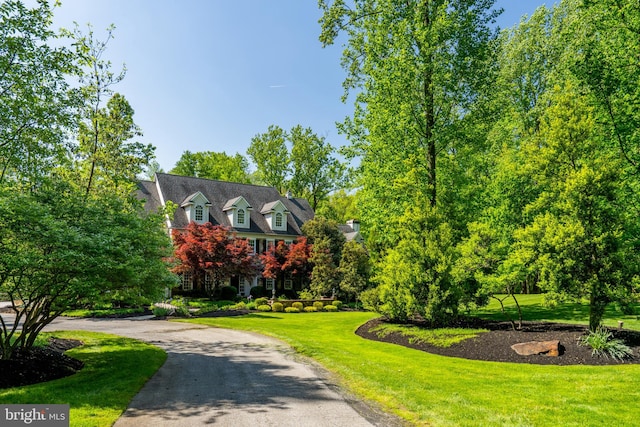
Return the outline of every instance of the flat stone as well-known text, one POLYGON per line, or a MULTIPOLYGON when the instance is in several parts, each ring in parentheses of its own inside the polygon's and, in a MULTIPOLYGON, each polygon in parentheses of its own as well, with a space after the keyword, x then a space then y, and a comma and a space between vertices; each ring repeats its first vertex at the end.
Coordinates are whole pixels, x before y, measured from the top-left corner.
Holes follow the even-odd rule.
POLYGON ((540 354, 555 357, 559 356, 559 340, 554 340, 550 341, 534 341, 522 343, 515 344, 510 347, 518 354, 525 356, 540 354))

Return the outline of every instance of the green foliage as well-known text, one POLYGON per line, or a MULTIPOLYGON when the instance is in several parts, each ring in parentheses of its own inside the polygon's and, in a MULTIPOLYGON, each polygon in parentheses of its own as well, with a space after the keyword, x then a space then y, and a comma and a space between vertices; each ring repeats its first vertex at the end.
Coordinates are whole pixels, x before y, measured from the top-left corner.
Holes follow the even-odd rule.
POLYGON ((316 301, 313 303, 313 307, 315 307, 318 311, 322 311, 324 306, 324 303, 320 301, 316 301))
POLYGON ((294 302, 292 305, 293 308, 297 308, 299 311, 304 309, 304 304, 301 302, 294 302))
POLYGON ((257 306, 257 310, 263 312, 269 312, 273 309, 272 308, 271 306, 267 304, 262 304, 264 305, 259 305, 257 306))
POLYGON ((581 345, 591 347, 592 349, 592 355, 608 357, 612 357, 613 359, 622 360, 633 357, 633 350, 625 344, 622 340, 613 338, 613 333, 609 331, 606 327, 600 325, 594 330, 590 330, 586 336, 581 337, 579 341, 581 345))
POLYGON ((345 237, 338 227, 338 223, 317 215, 313 218, 302 225, 301 229, 310 244, 315 244, 324 240, 324 248, 331 256, 331 261, 335 266, 339 265, 343 248, 346 242, 345 237))
POLYGON ((237 303, 233 306, 233 309, 238 310, 244 310, 248 308, 248 304, 242 301, 237 303))
POLYGON ((317 297, 316 296, 310 289, 304 289, 298 292, 298 294, 299 298, 303 300, 311 300, 317 297))
POLYGON ((165 317, 170 315, 173 314, 173 310, 167 308, 161 307, 154 307, 152 311, 155 317, 165 317))
POLYGON ((375 312, 380 312, 382 303, 380 297, 380 290, 377 286, 363 291, 360 295, 360 299, 362 303, 364 309, 375 312))
POLYGON ((327 305, 323 307, 323 310, 329 312, 336 312, 338 311, 338 307, 333 305, 327 305))
POLYGON ((187 317, 187 318, 191 316, 191 314, 188 308, 184 306, 180 306, 176 308, 174 314, 179 317, 187 317))
POLYGON ((354 296, 357 301, 360 295, 369 285, 369 280, 371 273, 371 266, 369 254, 365 247, 355 241, 349 241, 344 244, 338 270, 341 279, 339 284, 340 290, 350 297, 354 296))
POLYGON ((278 126, 271 125, 265 133, 254 136, 248 149, 247 153, 257 168, 256 175, 257 179, 263 184, 275 187, 282 194, 286 189, 286 179, 290 170, 289 161, 289 154, 286 145, 286 134, 284 130, 278 126))
POLYGON ((230 182, 235 182, 248 184, 252 184, 248 161, 244 156, 238 154, 231 156, 226 154, 226 152, 218 153, 209 151, 192 153, 185 150, 170 173, 180 175, 197 177, 230 182))
POLYGON ((330 251, 330 243, 328 239, 325 238, 315 241, 311 253, 310 261, 313 265, 311 276, 311 282, 309 288, 314 295, 325 296, 329 295, 338 285, 338 277, 336 265, 333 262, 332 255, 330 251))
POLYGON ((418 314, 431 323, 442 323, 456 316, 462 296, 462 290, 453 279, 451 272, 456 254, 453 245, 452 229, 436 209, 409 209, 397 224, 403 229, 402 237, 395 248, 389 250, 380 264, 375 280, 379 282, 379 296, 381 304, 377 309, 390 320, 397 322, 406 322, 418 314))
POLYGON ((254 298, 266 297, 266 291, 264 287, 259 285, 255 286, 250 289, 250 295, 254 298))
POLYGON ((282 312, 284 309, 284 304, 282 304, 282 303, 277 301, 272 304, 272 311, 277 312, 282 312))
POLYGON ((468 339, 474 338, 483 333, 488 332, 488 330, 484 329, 443 328, 436 328, 434 329, 421 327, 414 325, 401 325, 384 323, 368 330, 373 333, 382 338, 387 336, 392 333, 399 333, 408 338, 410 343, 427 343, 439 347, 446 348, 468 339))
POLYGON ((297 307, 293 307, 287 307, 283 310, 287 313, 300 313, 301 309, 297 307))
POLYGON ((362 217, 358 206, 356 194, 347 193, 347 191, 343 189, 339 189, 328 196, 326 200, 321 201, 315 210, 316 218, 322 217, 340 224, 346 223, 346 221, 362 217))
POLYGON ((318 308, 314 306, 306 306, 305 308, 304 306, 304 311, 307 312, 317 312, 318 310, 318 308))
POLYGON ((261 298, 256 298, 254 302, 257 307, 268 304, 268 299, 264 297, 259 297, 261 298))
POLYGON ((342 301, 337 300, 333 300, 331 304, 337 308, 339 310, 341 309, 343 305, 342 301))
POLYGON ((136 201, 104 196, 98 198, 88 197, 63 182, 51 182, 30 194, 5 186, 0 188, 0 227, 3 231, 0 235, 0 289, 13 301, 24 300, 24 306, 12 325, 3 323, 0 332, 0 348, 3 358, 9 358, 16 345, 7 345, 21 324, 20 339, 14 343, 22 347, 30 347, 43 326, 80 301, 93 300, 108 292, 136 293, 157 300, 163 295, 166 286, 174 286, 176 279, 169 271, 165 262, 170 254, 170 242, 163 228, 163 218, 159 215, 144 214, 136 201), (33 320, 23 323, 25 317, 33 320))
POLYGON ((219 298, 222 300, 234 300, 238 295, 238 291, 236 287, 232 286, 222 286, 219 290, 219 298))
POLYGON ((289 182, 290 189, 296 196, 305 198, 310 202, 312 209, 316 209, 319 203, 327 198, 330 193, 340 187, 343 181, 344 167, 333 155, 334 150, 332 146, 326 142, 324 137, 319 137, 309 128, 304 129, 298 124, 287 134, 292 146, 290 156, 292 176, 289 182))
POLYGON ((74 56, 51 28, 53 19, 52 4, 48 2, 26 2, 10 0, 0 3, 0 85, 0 184, 8 180, 22 182, 28 187, 35 187, 60 164, 68 164, 67 136, 74 128, 74 109, 78 104, 67 84, 77 72, 74 56))

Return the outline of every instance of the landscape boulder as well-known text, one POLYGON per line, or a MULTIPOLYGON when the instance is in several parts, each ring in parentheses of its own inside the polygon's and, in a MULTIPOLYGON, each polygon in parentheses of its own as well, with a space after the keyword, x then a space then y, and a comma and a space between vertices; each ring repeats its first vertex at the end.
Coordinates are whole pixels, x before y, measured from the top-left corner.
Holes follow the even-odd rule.
POLYGON ((559 340, 554 340, 550 341, 534 341, 522 343, 515 344, 510 347, 518 354, 525 356, 540 354, 555 357, 559 356, 559 340))

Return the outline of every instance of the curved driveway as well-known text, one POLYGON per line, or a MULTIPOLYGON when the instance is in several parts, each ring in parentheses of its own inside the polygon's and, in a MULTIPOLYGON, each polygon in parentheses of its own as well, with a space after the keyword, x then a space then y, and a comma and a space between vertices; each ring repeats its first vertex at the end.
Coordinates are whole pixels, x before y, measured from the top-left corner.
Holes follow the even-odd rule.
POLYGON ((164 349, 168 356, 165 363, 134 398, 125 412, 115 424, 116 427, 175 426, 198 426, 205 425, 228 426, 347 426, 352 427, 377 425, 381 426, 398 425, 395 419, 372 410, 364 404, 349 398, 332 384, 326 372, 299 358, 281 342, 261 335, 186 323, 170 322, 145 318, 111 319, 74 319, 58 318, 46 330, 85 330, 111 333, 143 340, 164 349))

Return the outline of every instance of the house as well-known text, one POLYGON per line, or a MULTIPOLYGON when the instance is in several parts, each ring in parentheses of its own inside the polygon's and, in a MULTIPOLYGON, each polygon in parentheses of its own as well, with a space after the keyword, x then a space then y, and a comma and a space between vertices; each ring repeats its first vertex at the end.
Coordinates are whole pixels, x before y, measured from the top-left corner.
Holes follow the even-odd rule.
POLYGON ((349 220, 346 224, 342 224, 338 225, 339 229, 345 237, 347 242, 350 241, 355 241, 360 244, 364 244, 364 239, 360 233, 360 222, 357 220, 349 220))
MULTIPOLYGON (((202 224, 207 222, 228 227, 240 238, 246 238, 256 253, 262 253, 281 240, 289 244, 302 235, 301 226, 314 217, 314 212, 306 199, 293 198, 290 194, 283 196, 273 187, 243 184, 167 174, 157 173, 154 181, 140 181, 137 196, 145 201, 145 208, 150 211, 155 211, 171 202, 178 206, 172 218, 167 217, 167 227, 170 231, 174 229, 184 229, 192 221, 202 224)), ((258 277, 247 279, 231 277, 228 284, 237 288, 240 295, 247 296, 252 286, 263 285, 267 291, 272 291, 276 285, 279 291, 295 290, 291 280, 284 280, 284 283, 274 283, 273 279, 258 277)), ((192 279, 189 274, 183 274, 180 292, 194 292, 192 279)))

